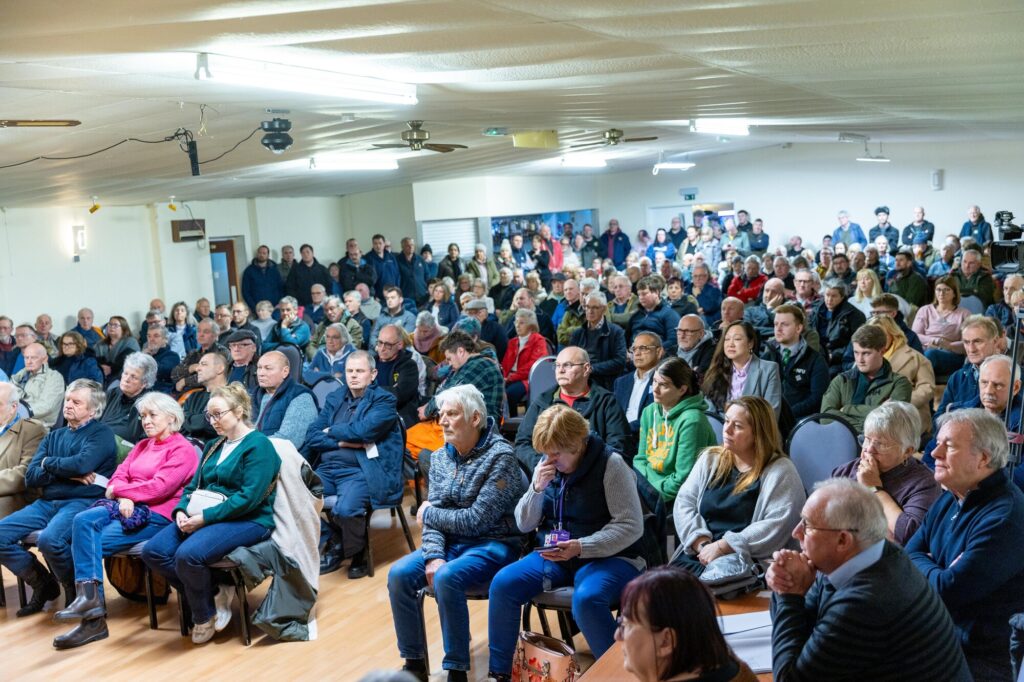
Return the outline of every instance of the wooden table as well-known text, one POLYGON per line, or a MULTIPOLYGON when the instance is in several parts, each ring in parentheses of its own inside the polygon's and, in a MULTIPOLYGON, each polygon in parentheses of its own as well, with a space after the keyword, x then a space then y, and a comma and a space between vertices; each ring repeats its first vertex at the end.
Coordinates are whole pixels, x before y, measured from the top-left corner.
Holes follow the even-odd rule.
MULTIPOLYGON (((623 669, 623 654, 620 641, 615 644, 590 668, 580 678, 580 682, 622 682, 631 676, 623 669)), ((734 600, 724 601, 718 601, 721 615, 732 615, 767 610, 769 606, 769 599, 751 594, 734 600)), ((769 682, 773 679, 771 673, 763 673, 757 676, 759 680, 769 682)))

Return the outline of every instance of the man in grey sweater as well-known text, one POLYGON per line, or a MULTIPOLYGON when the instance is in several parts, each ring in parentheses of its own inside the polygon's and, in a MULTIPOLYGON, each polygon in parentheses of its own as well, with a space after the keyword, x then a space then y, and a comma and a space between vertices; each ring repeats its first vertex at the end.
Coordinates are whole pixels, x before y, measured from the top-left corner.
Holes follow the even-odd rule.
POLYGON ((501 437, 493 417, 489 418, 482 393, 474 385, 466 384, 449 388, 435 397, 445 444, 431 456, 429 499, 420 506, 416 521, 423 527, 421 548, 395 563, 388 575, 388 586, 400 655, 406 660, 403 668, 425 682, 428 678, 423 626, 417 609, 417 593, 421 588, 431 587, 437 599, 445 651, 443 665, 451 682, 465 680, 470 667, 469 616, 466 600, 467 591, 484 592, 495 572, 518 558, 523 543, 513 515, 516 504, 526 489, 527 481, 517 462, 512 446, 501 437))

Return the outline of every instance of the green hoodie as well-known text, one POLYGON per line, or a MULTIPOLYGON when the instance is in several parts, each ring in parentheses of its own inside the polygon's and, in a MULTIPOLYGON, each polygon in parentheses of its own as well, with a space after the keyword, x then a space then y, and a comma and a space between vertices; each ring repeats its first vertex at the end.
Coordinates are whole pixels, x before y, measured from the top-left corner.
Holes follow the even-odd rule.
POLYGON ((666 414, 658 403, 653 403, 647 406, 641 414, 639 448, 633 462, 634 469, 657 489, 666 503, 672 503, 691 470, 699 454, 705 447, 717 445, 717 437, 706 416, 707 408, 703 394, 699 393, 684 398, 666 414))

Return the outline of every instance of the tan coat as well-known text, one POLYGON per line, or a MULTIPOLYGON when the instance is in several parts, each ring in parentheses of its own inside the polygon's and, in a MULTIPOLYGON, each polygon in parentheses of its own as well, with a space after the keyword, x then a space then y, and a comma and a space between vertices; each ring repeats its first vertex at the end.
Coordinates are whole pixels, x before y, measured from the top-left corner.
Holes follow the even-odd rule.
POLYGON ((908 379, 912 386, 911 403, 918 409, 922 424, 922 435, 931 432, 931 417, 930 406, 934 400, 935 388, 936 381, 932 365, 924 355, 904 344, 892 354, 889 360, 892 370, 908 379))
POLYGON ((24 494, 26 489, 24 480, 28 465, 35 454, 46 432, 42 423, 34 419, 20 419, 0 436, 0 519, 23 507, 28 501, 24 494))

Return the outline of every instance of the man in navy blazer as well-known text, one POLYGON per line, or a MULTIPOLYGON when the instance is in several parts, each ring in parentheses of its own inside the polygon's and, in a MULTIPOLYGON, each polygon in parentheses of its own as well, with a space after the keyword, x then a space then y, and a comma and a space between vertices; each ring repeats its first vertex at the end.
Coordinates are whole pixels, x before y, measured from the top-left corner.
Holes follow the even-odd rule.
POLYGON ((640 424, 640 416, 645 408, 653 402, 651 383, 654 369, 664 357, 664 348, 658 335, 652 332, 641 332, 635 338, 629 350, 631 354, 635 371, 629 372, 616 379, 613 386, 613 394, 625 414, 631 430, 631 447, 636 447, 640 424))

